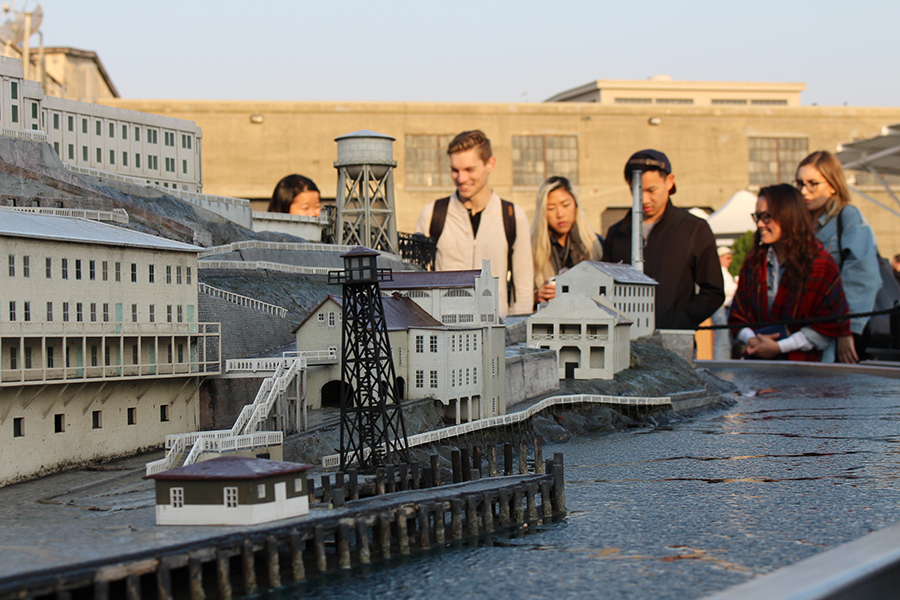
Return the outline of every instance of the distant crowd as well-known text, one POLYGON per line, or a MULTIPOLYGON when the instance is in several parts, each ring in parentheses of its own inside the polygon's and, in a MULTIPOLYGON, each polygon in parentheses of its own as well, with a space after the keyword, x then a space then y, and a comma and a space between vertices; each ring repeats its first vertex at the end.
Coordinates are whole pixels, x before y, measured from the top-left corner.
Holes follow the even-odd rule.
MULTIPOLYGON (((649 149, 636 152, 625 162, 624 179, 630 188, 636 175, 640 174, 642 195, 643 272, 656 281, 656 328, 661 329, 695 329, 708 319, 730 328, 717 332, 717 358, 734 357, 856 363, 864 356, 869 339, 867 315, 848 319, 846 315, 871 312, 886 281, 900 292, 900 254, 893 257, 890 267, 880 264, 874 234, 858 209, 852 205, 840 162, 829 151, 815 151, 798 164, 793 185, 781 184, 761 188, 752 218, 756 225, 752 246, 736 279, 729 272, 734 249, 718 245, 706 221, 671 203, 677 187, 671 162, 662 151, 649 149)), ((455 192, 424 207, 414 230, 436 240, 435 270, 479 269, 483 259, 490 259, 493 274, 508 284, 500 286, 500 314, 526 314, 556 297, 555 276, 584 260, 631 264, 633 216, 631 212, 609 228, 604 238, 592 230, 571 182, 562 176, 550 176, 538 187, 533 223, 529 226, 524 209, 500 198, 489 185, 496 162, 489 139, 479 130, 459 133, 447 148, 455 192)), ((319 189, 306 177, 291 174, 278 183, 268 210, 318 217, 320 209, 319 189)))

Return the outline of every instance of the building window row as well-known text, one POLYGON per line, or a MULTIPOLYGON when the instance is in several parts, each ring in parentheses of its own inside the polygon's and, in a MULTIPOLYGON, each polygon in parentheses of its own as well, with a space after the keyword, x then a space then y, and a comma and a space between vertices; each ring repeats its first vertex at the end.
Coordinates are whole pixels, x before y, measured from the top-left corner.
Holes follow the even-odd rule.
MULTIPOLYGON (((17 322, 20 316, 24 322, 31 322, 33 317, 32 302, 28 301, 8 301, 8 321, 17 322)), ((85 310, 85 302, 61 302, 61 322, 71 322, 74 308, 74 322, 84 322, 85 310)), ((101 320, 105 323, 111 322, 111 308, 110 303, 88 303, 89 322, 97 322, 101 320)), ((186 316, 190 322, 193 318, 193 305, 187 305, 187 309, 182 305, 167 305, 167 322, 173 322, 184 323, 186 316)), ((56 316, 55 305, 54 301, 47 301, 46 306, 46 322, 53 322, 56 316)), ((121 303, 115 303, 115 323, 123 322, 123 310, 126 306, 121 303)), ((135 323, 139 322, 139 306, 135 303, 130 304, 131 322, 135 323)), ((148 307, 148 322, 155 323, 155 305, 151 304, 148 307)))
MULTIPOLYGON (((556 175, 567 177, 573 184, 578 185, 578 141, 575 135, 524 135, 512 137, 512 156, 513 186, 538 186, 547 176, 556 175)), ((453 135, 409 134, 406 138, 406 183, 408 187, 449 187, 453 185, 446 149, 453 135)))
MULTIPOLYGON (((58 413, 54 415, 54 433, 65 433, 71 429, 66 422, 66 413, 58 413)), ((25 423, 25 417, 13 417, 13 438, 25 437, 26 432, 25 423)), ((91 418, 91 429, 95 430, 99 430, 103 428, 103 410, 93 410, 91 418)), ((137 411, 136 407, 129 407, 126 412, 126 421, 127 425, 137 425, 137 411)), ((169 405, 160 405, 160 422, 165 422, 169 421, 169 405)))
MULTIPOLYGON (((88 281, 96 281, 98 277, 98 265, 100 280, 109 281, 110 261, 103 261, 62 258, 59 261, 60 269, 59 274, 62 279, 67 280, 73 275, 75 280, 82 280, 84 275, 84 269, 86 261, 88 281)), ((183 284, 192 285, 193 275, 191 266, 174 266, 174 282, 179 285, 183 284)), ((27 255, 21 255, 21 276, 25 278, 31 278, 31 257, 27 255)), ((8 277, 16 277, 18 272, 16 254, 8 254, 8 277)), ((53 257, 45 257, 45 279, 53 279, 54 261, 53 257)), ((138 263, 130 263, 131 282, 138 283, 138 263)), ((114 265, 114 276, 116 282, 121 282, 122 262, 116 261, 114 265)), ((148 267, 148 283, 155 283, 155 265, 151 264, 148 267)), ((172 265, 166 265, 167 284, 173 283, 173 269, 172 265)))

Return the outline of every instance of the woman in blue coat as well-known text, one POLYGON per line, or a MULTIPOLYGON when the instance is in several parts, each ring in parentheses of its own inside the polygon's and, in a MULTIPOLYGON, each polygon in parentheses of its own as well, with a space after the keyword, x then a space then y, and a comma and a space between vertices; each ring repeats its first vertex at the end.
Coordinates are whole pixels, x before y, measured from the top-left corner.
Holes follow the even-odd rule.
MULTIPOLYGON (((839 266, 845 295, 851 313, 869 312, 873 309, 875 298, 881 284, 874 233, 858 209, 850 204, 850 199, 841 164, 834 155, 826 151, 816 151, 801 161, 796 173, 796 187, 800 190, 806 201, 817 237, 839 266)), ((822 362, 833 362, 858 363, 861 350, 862 334, 869 317, 859 317, 851 320, 851 335, 838 338, 836 344, 826 350, 822 358, 822 362)))

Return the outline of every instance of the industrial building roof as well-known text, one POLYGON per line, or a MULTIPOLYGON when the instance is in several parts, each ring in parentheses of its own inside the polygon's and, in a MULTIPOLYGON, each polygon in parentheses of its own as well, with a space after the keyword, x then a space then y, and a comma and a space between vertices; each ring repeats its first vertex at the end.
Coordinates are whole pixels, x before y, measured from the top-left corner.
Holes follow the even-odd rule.
POLYGON ((0 237, 13 237, 52 240, 65 242, 108 245, 195 253, 201 251, 200 247, 93 221, 80 218, 22 212, 13 210, 3 210, 0 214, 0 237))
POLYGON ((145 479, 173 480, 216 480, 255 479, 275 475, 301 472, 314 468, 304 464, 236 456, 222 456, 186 466, 174 468, 160 473, 146 476, 145 479))
POLYGON ((482 270, 463 270, 461 271, 393 271, 393 280, 380 282, 380 289, 385 290, 434 289, 441 288, 453 288, 474 287, 476 278, 481 274, 482 270))

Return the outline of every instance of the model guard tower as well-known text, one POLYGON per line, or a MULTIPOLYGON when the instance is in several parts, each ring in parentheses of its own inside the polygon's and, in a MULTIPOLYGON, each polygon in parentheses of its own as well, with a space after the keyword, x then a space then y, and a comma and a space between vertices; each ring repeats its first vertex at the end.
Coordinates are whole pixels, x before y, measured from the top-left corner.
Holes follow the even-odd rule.
POLYGON ((396 226, 393 180, 393 169, 398 164, 393 160, 392 149, 393 137, 368 130, 362 130, 335 138, 338 157, 334 165, 338 171, 336 236, 340 245, 359 245, 394 254, 398 253, 398 238, 396 226))
POLYGON ((342 284, 343 299, 340 456, 342 470, 355 463, 361 472, 369 472, 391 460, 402 460, 408 463, 408 445, 388 335, 384 309, 378 281, 392 280, 391 269, 378 269, 376 258, 379 253, 365 247, 357 247, 341 256, 344 262, 344 270, 329 272, 329 284, 342 284))

